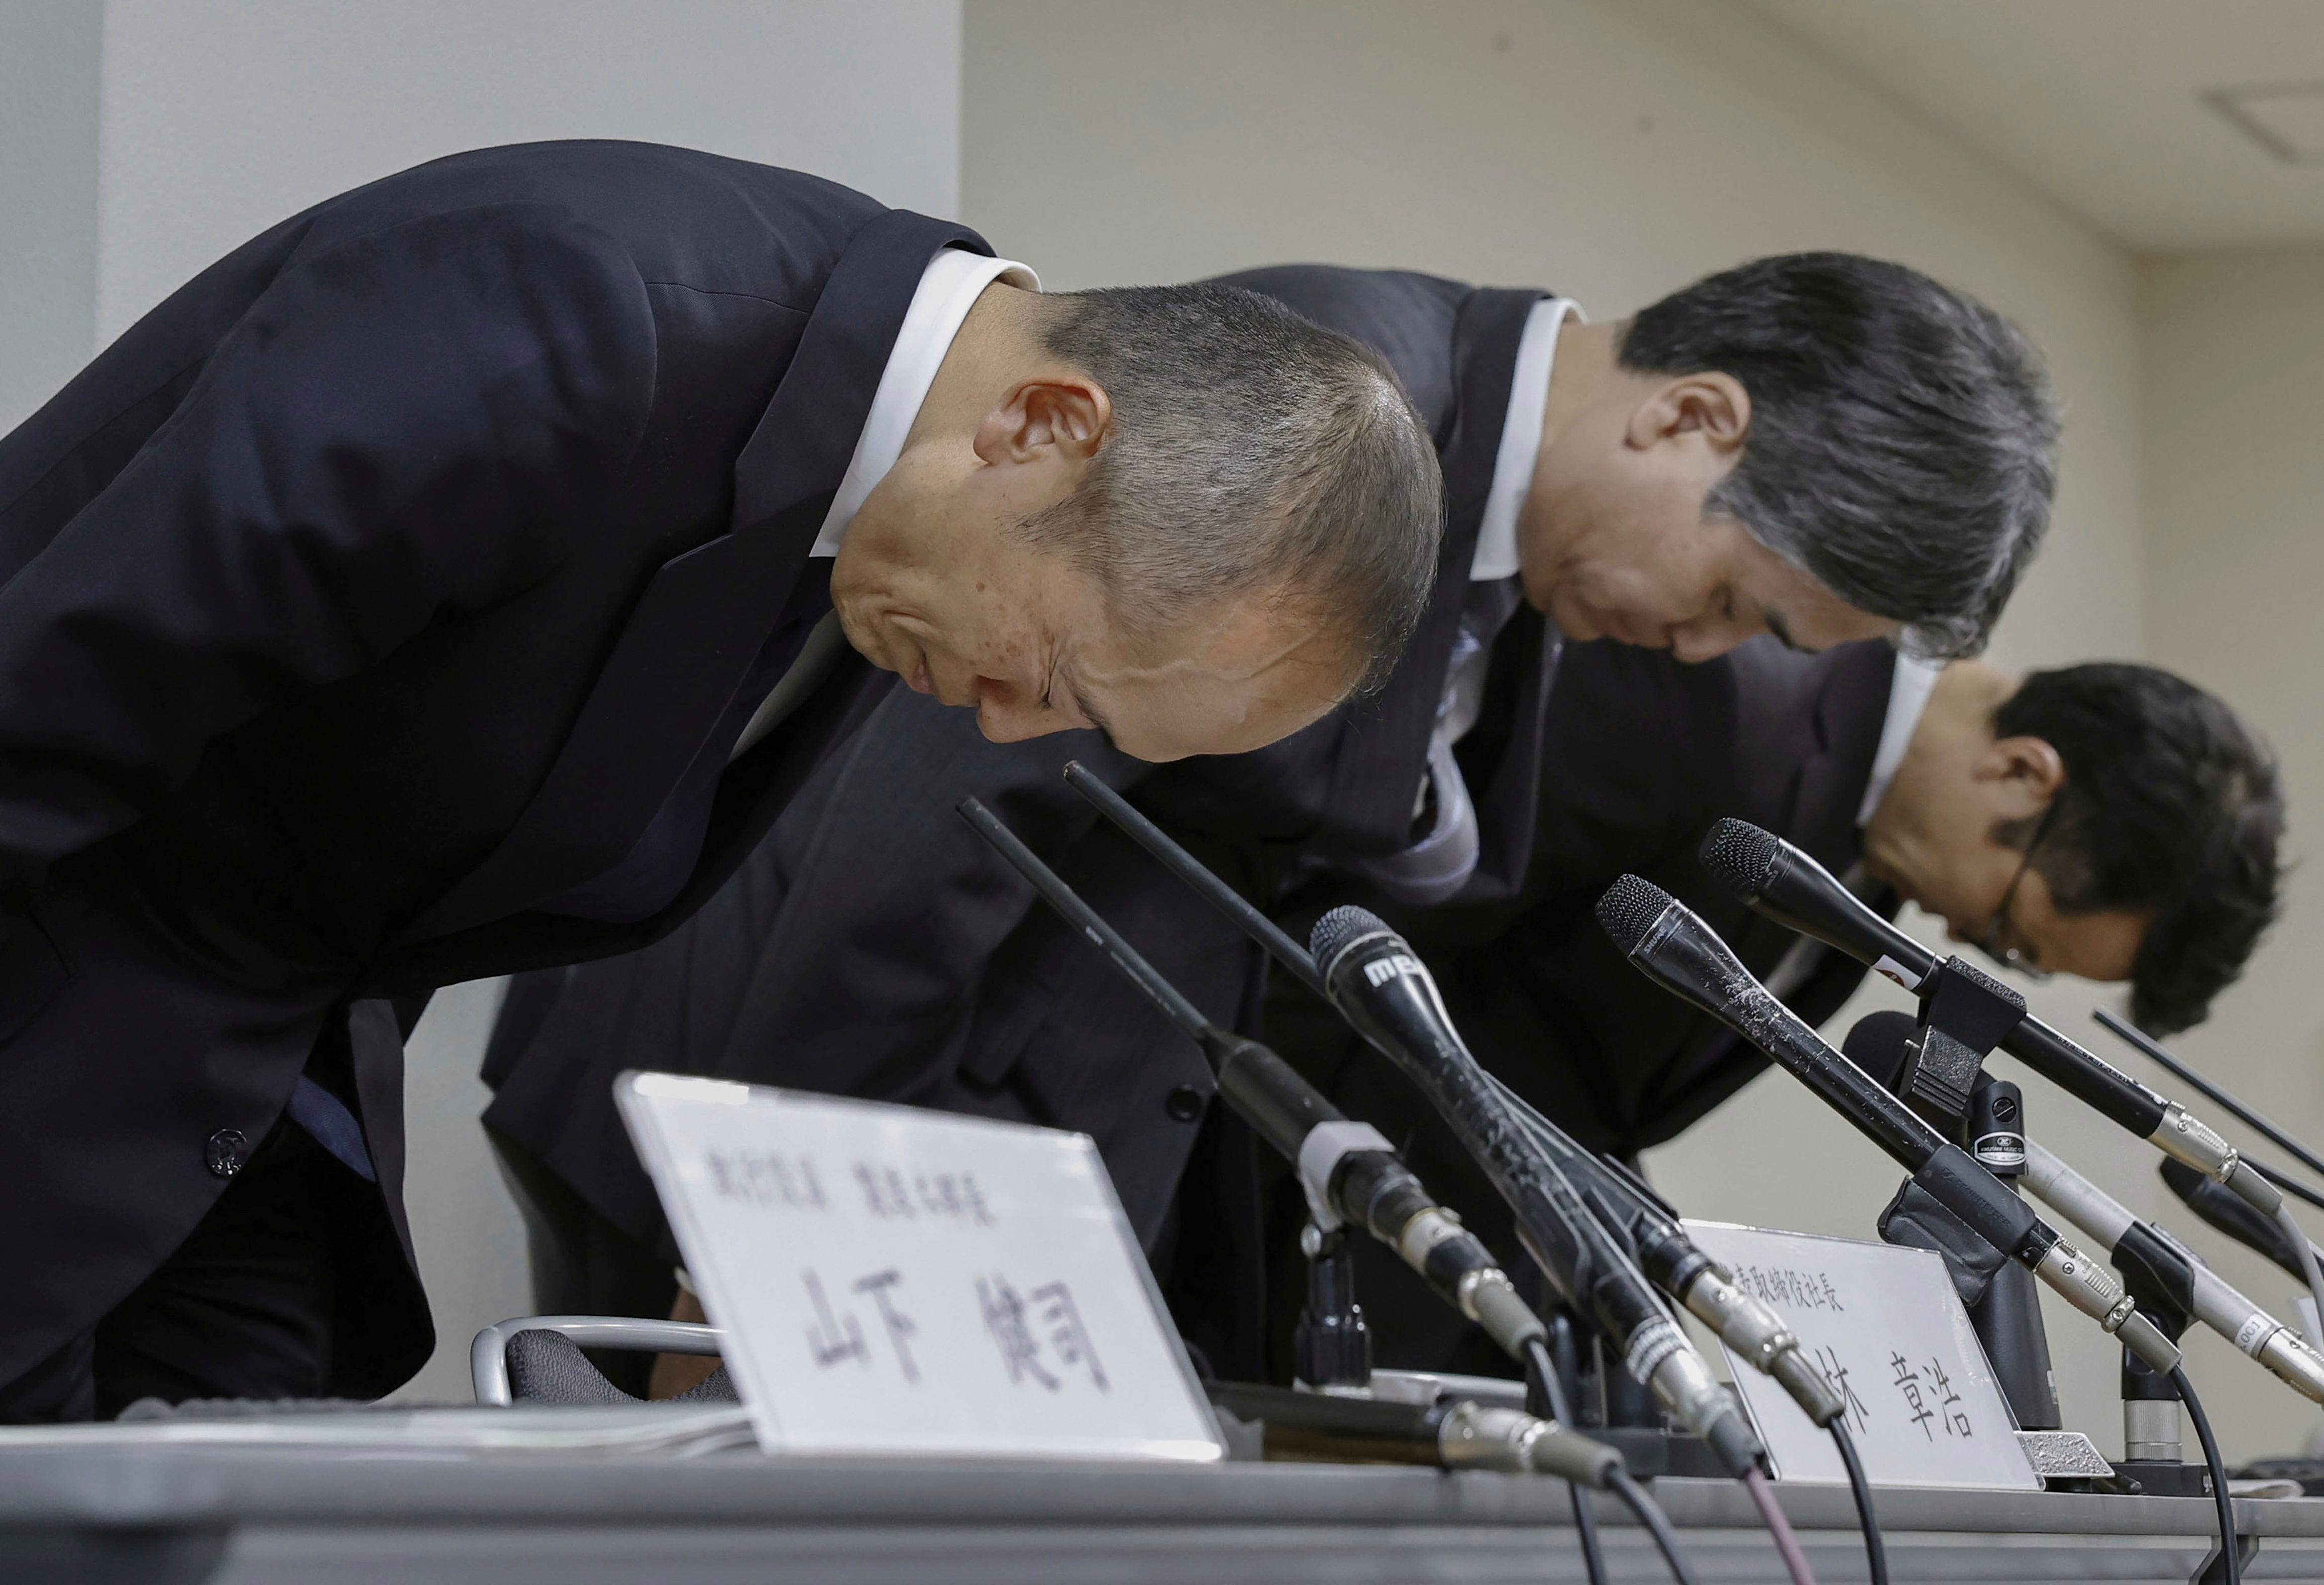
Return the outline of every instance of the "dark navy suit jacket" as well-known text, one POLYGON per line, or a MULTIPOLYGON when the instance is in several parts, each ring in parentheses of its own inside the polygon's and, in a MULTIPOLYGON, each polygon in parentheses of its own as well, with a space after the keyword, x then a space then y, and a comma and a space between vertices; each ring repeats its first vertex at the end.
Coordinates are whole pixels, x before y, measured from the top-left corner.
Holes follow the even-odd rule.
MULTIPOLYGON (((1484 289, 1413 273, 1291 265, 1226 277, 1382 351, 1430 425, 1443 466, 1448 518, 1432 607, 1386 689, 1259 753, 1143 767, 1081 732, 1008 746, 983 743, 972 723, 900 690, 824 769, 722 894, 689 925, 645 952, 517 980, 485 1066, 498 1092, 486 1120, 637 1241, 671 1255, 658 1208, 609 1101, 613 1075, 638 1064, 973 1112, 1084 1131, 1095 1137, 1130 1218, 1167 1272, 1177 1191, 1200 1138, 1228 1177, 1244 1170, 1238 1124, 1211 1117, 1213 1084, 1202 1055, 1124 984, 1085 940, 1060 922, 951 811, 972 792, 990 805, 1217 1021, 1248 1024, 1256 1018, 1264 966, 1246 941, 1061 783, 1062 765, 1081 757, 1246 891, 1272 904, 1300 893, 1323 859, 1393 852, 1406 843, 1499 447, 1522 327, 1539 292, 1484 289)), ((1549 651, 1540 616, 1524 609, 1505 628, 1494 657, 1494 696, 1462 755, 1484 834, 1474 897, 1514 895, 1531 856, 1549 651)))
MULTIPOLYGON (((1706 876, 1696 856, 1703 834, 1721 817, 1741 818, 1786 837, 1840 873, 1860 857, 1859 810, 1886 717, 1895 652, 1879 641, 1803 655, 1764 637, 1701 666, 1608 641, 1568 647, 1553 693, 1541 814, 1545 833, 1525 888, 1508 904, 1413 912, 1381 906, 1433 969, 1457 1027, 1485 1066, 1592 1149, 1628 1155, 1676 1136, 1765 1070, 1766 1059, 1718 1022, 1646 979, 1613 948, 1594 916, 1594 903, 1624 871, 1642 874, 1693 907, 1764 978, 1802 937, 1756 914, 1706 876)), ((1270 996, 1265 1036, 1352 1114, 1380 1126, 1423 1178, 1508 1262, 1522 1262, 1510 1212, 1418 1089, 1296 985, 1270 996)), ((1507 1373, 1507 1361, 1386 1251, 1358 1242, 1359 1291, 1384 1366, 1507 1373)), ((1263 1253, 1271 1274, 1273 1351, 1284 1358, 1305 1276, 1290 1240, 1301 1213, 1296 1189, 1278 1179, 1265 1197, 1280 1235, 1263 1253)), ((1868 971, 1844 954, 1822 950, 1786 1000, 1806 1021, 1820 1024, 1840 1008, 1868 971)), ((1892 915, 1899 900, 1883 887, 1871 901, 1892 915)))
POLYGON ((874 704, 889 679, 855 661, 724 776, 694 876, 652 919, 611 926, 537 911, 622 859, 668 797, 783 609, 853 450, 890 346, 928 257, 975 236, 806 175, 653 145, 577 142, 483 151, 424 165, 317 206, 237 249, 154 310, 0 446, 0 1381, 11 1378, 115 1304, 182 1239, 222 1189, 213 1140, 263 1136, 321 1037, 353 1043, 353 1089, 383 1191, 375 1226, 349 1230, 351 1327, 340 1339, 340 1391, 381 1391, 425 1358, 429 1339, 401 1215, 400 1054, 392 1021, 351 1001, 644 946, 714 894, 832 743, 874 704))

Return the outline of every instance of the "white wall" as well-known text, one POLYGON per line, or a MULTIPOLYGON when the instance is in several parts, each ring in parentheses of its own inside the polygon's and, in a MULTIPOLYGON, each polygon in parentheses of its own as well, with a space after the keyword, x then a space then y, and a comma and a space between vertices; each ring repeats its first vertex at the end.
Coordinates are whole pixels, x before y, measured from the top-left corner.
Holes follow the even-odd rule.
MULTIPOLYGON (((2324 375, 2324 249, 2157 260, 2144 272, 2145 432, 2150 657, 2228 698, 2278 750, 2289 798, 2292 873, 2285 913, 2242 984, 2221 1001, 2213 1020, 2174 1043, 2177 1050, 2282 1126, 2312 1142, 2324 1138, 2324 1003, 2317 996, 2316 965, 2324 955, 2324 875, 2315 864, 2317 826, 2324 820, 2324 697, 2316 645, 2319 594, 2324 591, 2324 456, 2313 434, 2324 375)), ((2264 1445, 2287 1447, 2318 1426, 2317 1415, 2276 1394, 2234 1404, 2240 1422, 2265 1426, 2264 1445)), ((2290 1280, 2258 1258, 2227 1245, 2215 1261, 2236 1284, 2282 1314, 2289 1311, 2290 1280)), ((2282 1162, 2284 1153, 2258 1142, 2262 1156, 2282 1162)))
POLYGON ((276 220, 343 190, 447 153, 520 141, 595 136, 666 142, 816 171, 905 207, 947 214, 956 204, 960 9, 953 0, 397 0, 388 5, 353 0, 108 0, 105 11, 98 336, 108 340, 196 270, 276 220))
MULTIPOLYGON (((1385 0, 1202 0, 1164 7, 1088 0, 967 0, 964 135, 964 216, 1056 286, 1168 280, 1287 259, 1400 266, 1572 292, 1599 318, 1618 316, 1706 272, 1762 254, 1830 246, 1900 258, 1976 292, 2024 323, 2050 355, 2070 422, 2054 532, 1995 646, 2000 661, 2026 665, 2141 653, 2145 592, 2139 532, 2139 348, 2134 261, 2051 204, 1731 5, 1681 0, 1444 0, 1425 7, 1385 0)), ((1725 1218, 1867 1237, 1897 1172, 1781 1075, 1768 1075, 1651 1163, 1681 1206, 1725 1218)), ((2052 1319, 2070 1423, 2119 1451, 2114 1354, 2068 1315, 2052 1319)), ((2135 1186, 2153 1169, 2034 1080, 2029 1102, 2055 1146, 2085 1162, 2114 1151, 2135 1186)), ((2037 999, 2054 1022, 2084 1028, 2090 995, 2065 986, 2037 999)), ((1901 997, 1881 983, 1831 1026, 1901 997)))
MULTIPOLYGON (((48 185, 32 198, 19 197, 20 172, 0 174, 0 216, 37 215, 38 267, 63 283, 53 293, 64 326, 21 366, 40 397, 90 354, 90 333, 109 340, 194 272, 268 225, 336 192, 449 152, 526 140, 597 136, 668 142, 816 171, 904 206, 949 215, 957 204, 961 13, 956 0, 398 0, 385 5, 346 0, 110 0, 103 7, 101 87, 95 0, 35 0, 23 14, 0 8, 0 131, 13 168, 20 120, 56 144, 20 145, 48 185), (60 112, 12 99, 16 82, 54 73, 60 112), (18 36, 38 36, 43 62, 9 54, 18 36)), ((476 1117, 488 1097, 475 1076, 499 988, 487 983, 443 992, 415 1034, 408 1057, 409 1210, 440 1338, 436 1357, 401 1397, 466 1397, 467 1342, 477 1328, 529 1309, 521 1224, 493 1166, 476 1117)), ((0 294, 18 300, 16 254, 0 223, 0 294)), ((8 381, 19 379, 14 321, 0 346, 8 381)), ((0 382, 0 415, 15 388, 0 382)))
POLYGON ((5 0, 0 6, 0 434, 13 428, 56 391, 90 356, 94 326, 98 78, 101 13, 95 0, 5 0))

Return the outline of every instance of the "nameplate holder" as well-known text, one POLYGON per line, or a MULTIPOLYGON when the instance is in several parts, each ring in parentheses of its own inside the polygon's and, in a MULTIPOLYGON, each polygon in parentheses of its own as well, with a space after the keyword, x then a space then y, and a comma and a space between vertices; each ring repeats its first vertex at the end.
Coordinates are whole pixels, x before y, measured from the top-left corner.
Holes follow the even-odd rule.
POLYGON ((770 1453, 973 1456, 1212 1461, 1224 1453, 1216 1423, 1093 1143, 1085 1135, 691 1077, 629 1072, 614 1083, 621 1116, 654 1182, 706 1315, 725 1333, 725 1357, 762 1449, 770 1453))
MULTIPOLYGON (((1940 1256, 1932 1252, 1861 1241, 1691 1220, 1684 1224, 1694 1243, 1784 1320, 1848 1402, 1847 1421, 1870 1482, 1876 1485, 2038 1491, 2042 1485, 2018 1442, 2015 1423, 1940 1256)), ((1814 1425, 1777 1382, 1729 1354, 1734 1386, 1766 1443, 1780 1479, 1843 1483, 1847 1474, 1831 1434, 1814 1425)))

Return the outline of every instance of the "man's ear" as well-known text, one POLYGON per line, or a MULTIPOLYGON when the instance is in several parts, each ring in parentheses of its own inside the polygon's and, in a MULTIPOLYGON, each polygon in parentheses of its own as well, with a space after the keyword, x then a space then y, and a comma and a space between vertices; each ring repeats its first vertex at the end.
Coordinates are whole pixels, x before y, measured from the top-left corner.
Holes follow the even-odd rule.
POLYGON ((1698 434, 1707 440, 1714 452, 1723 455, 1739 450, 1747 437, 1751 417, 1750 399, 1741 381, 1721 372, 1708 372, 1667 378, 1651 390, 1633 411, 1626 433, 1627 444, 1640 450, 1680 435, 1698 434))
POLYGON ((2022 819, 2036 817, 2048 808, 2068 780, 2061 756, 2049 742, 2037 737, 2021 736, 1997 739, 1978 756, 1972 768, 1973 780, 1991 783, 2003 818, 2022 819))
POLYGON ((1012 388, 980 422, 973 444, 976 454, 987 464, 1025 463, 1050 450, 1076 465, 1088 462, 1101 446, 1111 424, 1111 401, 1106 392, 1089 377, 1067 373, 1026 381, 1012 388))

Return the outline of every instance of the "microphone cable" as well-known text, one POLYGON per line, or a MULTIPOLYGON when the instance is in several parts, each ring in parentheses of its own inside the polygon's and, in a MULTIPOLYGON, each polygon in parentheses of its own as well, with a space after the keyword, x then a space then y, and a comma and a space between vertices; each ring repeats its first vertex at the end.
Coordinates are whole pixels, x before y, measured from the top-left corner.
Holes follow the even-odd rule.
MULTIPOLYGON (((1884 1545, 1875 1516, 1869 1488, 1857 1450, 1841 1417, 1836 1416, 1828 1423, 1845 1467, 1865 1540, 1871 1585, 1889 1585, 1884 1545)), ((1799 1566, 1792 1571, 1796 1585, 1808 1567, 1786 1521, 1760 1478, 1760 1487, 1752 1496, 1790 1570, 1796 1556, 1799 1566)), ((1522 1097, 1496 1076, 1488 1074, 1488 1080, 1508 1104, 1517 1121, 1542 1150, 1554 1153, 1554 1126, 1522 1097)), ((1757 1473, 1745 1477, 1747 1487, 1757 1473)))
MULTIPOLYGON (((1815 1585, 1813 1573, 1763 1473, 1752 1468, 1738 1477, 1749 1493, 1794 1585, 1815 1585)), ((1843 1444, 1843 1456, 1865 1530, 1868 1557, 1874 1561, 1872 1585, 1886 1585, 1886 1556, 1872 1518, 1869 1490, 1841 1421, 1836 1417, 1830 1424, 1843 1444)), ((1557 1154, 1554 1126, 1497 1076, 1487 1073, 1488 1082, 1508 1104, 1513 1117, 1546 1160, 1557 1154)), ((1534 1366, 1554 1382, 1556 1374, 1548 1368, 1546 1352, 1536 1345, 1541 1355, 1534 1366)))
MULTIPOLYGON (((2297 1140, 2255 1112, 2222 1087, 2215 1085, 2133 1024, 2103 1008, 2092 1014, 2101 1025, 2292 1155, 2310 1172, 2324 1172, 2324 1161, 2297 1140)), ((2310 1242, 2287 1205, 2278 1204, 2273 1218, 2293 1250, 2317 1312, 2315 1322, 2301 1329, 2311 1345, 2324 1351, 2324 1277, 2310 1242)), ((2319 1198, 2288 1184, 2277 1173, 2253 1162, 2254 1168, 2281 1189, 2292 1190, 2311 1204, 2319 1198)))
POLYGON ((2198 1399, 2182 1366, 2171 1370, 2168 1376, 2194 1425, 2209 1471, 2218 1515, 2223 1585, 2241 1585, 2240 1534, 2237 1531, 2227 1471, 2208 1418, 2198 1399))
MULTIPOLYGON (((1528 1340, 1526 1366, 1531 1383, 1543 1400, 1539 1407, 1548 1410, 1547 1417, 1570 1429, 1576 1428, 1560 1374, 1544 1339, 1537 1338, 1528 1340)), ((1593 1508, 1580 1484, 1568 1483, 1577 1536, 1590 1585, 1608 1585, 1608 1578, 1593 1508)))
MULTIPOLYGON (((1609 1475, 1609 1487, 1626 1504, 1659 1548, 1677 1585, 1702 1585, 1683 1551, 1666 1513, 1626 1469, 1618 1468, 1609 1475)), ((1812 1576, 1794 1575, 1795 1585, 1815 1585, 1812 1576)), ((1754 1469, 1749 1478, 1759 1479, 1764 1489, 1764 1478, 1754 1469)))
MULTIPOLYGON (((1775 1498, 1765 1475, 1756 1469, 1748 1471, 1740 1479, 1759 1512, 1794 1585, 1816 1585, 1814 1575, 1784 1513, 1775 1498)), ((2228 1585, 2240 1585, 2236 1580, 2228 1585)))
POLYGON ((1884 1542, 1875 1515, 1869 1485, 1852 1436, 1842 1417, 1832 1420, 1829 1428, 1845 1467, 1858 1511, 1866 1548, 1870 1585, 1890 1585, 1884 1542))

